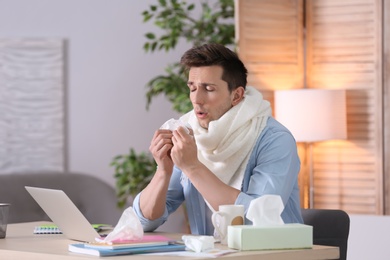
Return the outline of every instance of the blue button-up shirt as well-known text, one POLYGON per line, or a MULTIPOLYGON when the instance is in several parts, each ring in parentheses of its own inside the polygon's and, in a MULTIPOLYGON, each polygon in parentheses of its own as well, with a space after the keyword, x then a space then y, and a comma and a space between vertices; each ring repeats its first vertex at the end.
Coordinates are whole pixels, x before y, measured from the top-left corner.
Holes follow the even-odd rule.
MULTIPOLYGON (((298 175, 300 168, 300 161, 297 152, 296 142, 291 133, 282 125, 270 116, 266 126, 261 133, 250 156, 244 175, 241 191, 234 204, 244 205, 246 212, 252 200, 266 194, 280 195, 285 207, 281 215, 282 218, 285 223, 303 223, 300 208, 300 201, 298 183, 298 175)), ((153 231, 165 222, 170 214, 173 212, 185 201, 191 233, 199 235, 213 235, 213 228, 210 217, 211 213, 204 200, 201 195, 186 176, 179 168, 174 167, 168 190, 165 212, 160 218, 152 221, 147 219, 143 216, 139 206, 139 201, 140 193, 135 198, 132 206, 139 217, 145 231, 153 231)), ((245 224, 251 224, 247 218, 245 224)))

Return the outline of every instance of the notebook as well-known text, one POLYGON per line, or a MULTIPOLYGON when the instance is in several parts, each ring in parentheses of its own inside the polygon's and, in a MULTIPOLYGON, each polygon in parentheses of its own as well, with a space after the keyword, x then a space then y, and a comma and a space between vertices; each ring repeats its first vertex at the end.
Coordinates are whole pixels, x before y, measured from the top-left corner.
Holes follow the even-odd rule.
POLYGON ((67 249, 71 252, 102 257, 108 256, 131 255, 135 254, 158 253, 164 252, 181 251, 185 251, 186 246, 178 244, 171 244, 156 246, 134 247, 129 247, 113 249, 87 247, 87 244, 70 244, 67 249))
MULTIPOLYGON (((58 226, 54 225, 39 225, 34 228, 33 234, 62 234, 62 232, 58 226)), ((98 232, 102 235, 100 232, 106 231, 110 231, 114 228, 110 225, 104 224, 92 224, 92 227, 98 232)))
POLYGON ((50 189, 34 187, 24 186, 29 193, 54 223, 68 239, 86 242, 94 242, 96 237, 100 237, 99 233, 94 228, 66 194, 61 190, 50 189))

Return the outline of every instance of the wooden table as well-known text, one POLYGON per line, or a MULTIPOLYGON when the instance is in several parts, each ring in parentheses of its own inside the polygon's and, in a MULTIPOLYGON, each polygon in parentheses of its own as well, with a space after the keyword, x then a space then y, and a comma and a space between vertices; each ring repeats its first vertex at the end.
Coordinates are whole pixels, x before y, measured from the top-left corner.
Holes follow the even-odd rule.
MULTIPOLYGON (((12 224, 8 225, 7 231, 7 235, 5 239, 0 239, 0 260, 7 260, 11 259, 20 260, 24 259, 35 260, 40 260, 53 259, 60 260, 97 258, 99 257, 73 253, 68 251, 68 245, 72 243, 76 243, 75 241, 66 239, 63 235, 59 234, 51 235, 33 235, 33 227, 44 224, 49 224, 46 222, 30 222, 28 223, 12 224)), ((328 259, 339 259, 339 249, 335 247, 319 246, 315 245, 312 249, 288 250, 252 251, 243 251, 226 255, 218 258, 244 260, 254 259, 263 260, 283 260, 287 259, 291 260, 328 259)), ((121 256, 105 257, 102 259, 117 259, 115 260, 130 259, 134 260, 143 259, 153 259, 157 260, 164 259, 182 259, 183 257, 161 256, 135 255, 121 256)), ((177 239, 181 239, 181 234, 174 234, 164 233, 164 235, 177 239)), ((189 259, 207 259, 196 257, 185 257, 189 259)), ((216 247, 228 249, 227 247, 217 244, 216 247)))

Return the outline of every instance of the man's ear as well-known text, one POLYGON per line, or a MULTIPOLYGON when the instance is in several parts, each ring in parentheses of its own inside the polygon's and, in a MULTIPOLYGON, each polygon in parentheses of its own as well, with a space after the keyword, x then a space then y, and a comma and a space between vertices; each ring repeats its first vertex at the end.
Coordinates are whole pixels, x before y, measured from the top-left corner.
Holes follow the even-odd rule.
POLYGON ((233 92, 233 94, 232 105, 234 106, 236 105, 244 98, 245 90, 241 85, 240 87, 236 88, 233 92))

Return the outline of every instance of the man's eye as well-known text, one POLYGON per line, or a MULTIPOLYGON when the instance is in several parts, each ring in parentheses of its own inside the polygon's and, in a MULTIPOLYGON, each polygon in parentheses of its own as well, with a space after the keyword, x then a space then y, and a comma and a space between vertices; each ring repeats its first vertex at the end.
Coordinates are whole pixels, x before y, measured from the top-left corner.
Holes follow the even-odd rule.
POLYGON ((214 89, 214 88, 210 86, 206 86, 206 90, 209 91, 213 91, 214 89))
POLYGON ((196 89, 195 86, 191 85, 192 84, 187 84, 188 89, 189 87, 190 92, 192 92, 196 89))

